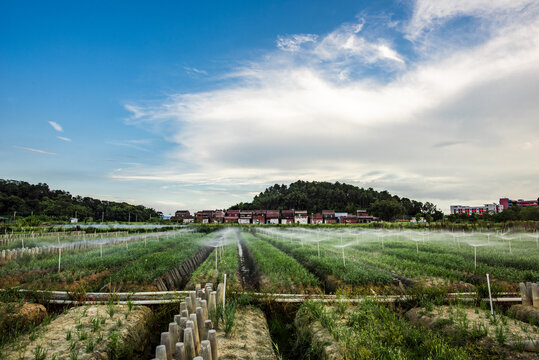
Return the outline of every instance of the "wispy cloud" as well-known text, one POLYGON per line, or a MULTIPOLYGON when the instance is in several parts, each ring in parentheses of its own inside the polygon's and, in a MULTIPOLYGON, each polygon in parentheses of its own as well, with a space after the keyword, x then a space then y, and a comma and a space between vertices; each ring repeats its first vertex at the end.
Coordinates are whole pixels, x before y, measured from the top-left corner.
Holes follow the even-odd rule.
POLYGON ((495 26, 499 26, 503 18, 512 17, 514 22, 515 17, 527 16, 525 13, 531 14, 535 16, 533 7, 537 8, 537 2, 533 0, 460 0, 444 1, 416 0, 412 18, 406 28, 407 37, 411 39, 416 39, 426 32, 431 31, 441 26, 451 19, 460 16, 469 16, 487 20, 487 22, 495 26))
POLYGON ((152 141, 151 139, 131 139, 133 140, 114 141, 110 141, 106 143, 117 146, 126 147, 134 149, 145 152, 151 152, 148 148, 149 145, 151 145, 152 141))
POLYGON ((63 132, 63 129, 61 125, 53 121, 48 121, 51 126, 57 131, 59 132, 63 132))
POLYGON ((434 148, 440 148, 452 146, 466 143, 463 141, 442 141, 431 146, 434 148))
POLYGON ((277 49, 258 60, 231 71, 231 83, 213 90, 169 96, 160 106, 146 107, 134 103, 125 107, 133 113, 133 120, 142 125, 167 124, 167 137, 178 144, 177 150, 163 159, 161 164, 117 171, 110 177, 126 180, 141 180, 204 185, 214 184, 263 186, 277 182, 290 182, 298 179, 340 181, 388 189, 410 197, 432 200, 443 199, 495 199, 499 192, 533 193, 537 191, 527 179, 539 177, 539 169, 529 167, 537 161, 535 153, 529 150, 539 136, 535 114, 539 113, 539 36, 539 5, 518 0, 514 6, 508 1, 473 1, 435 2, 418 0, 411 18, 392 28, 390 33, 369 33, 368 20, 341 25, 330 33, 302 38, 305 34, 283 36, 277 39, 277 49), (480 17, 484 25, 477 28, 484 38, 476 44, 462 44, 435 34, 435 30, 445 22, 458 16, 480 17), (396 44, 407 36, 416 40, 426 33, 420 46, 403 53, 396 44), (519 138, 526 146, 506 140, 519 138))
POLYGON ((208 75, 207 71, 203 70, 193 67, 184 66, 184 70, 189 73, 191 73, 203 75, 208 75))
POLYGON ((49 155, 56 155, 56 153, 50 152, 44 150, 32 148, 28 147, 16 146, 18 148, 27 151, 32 152, 49 155))
POLYGON ((276 43, 278 48, 287 51, 296 51, 300 50, 302 44, 307 43, 314 43, 318 37, 318 35, 312 34, 295 34, 288 36, 278 36, 276 43))
POLYGON ((63 141, 70 142, 72 142, 72 139, 65 137, 61 136, 57 136, 57 138, 63 141))

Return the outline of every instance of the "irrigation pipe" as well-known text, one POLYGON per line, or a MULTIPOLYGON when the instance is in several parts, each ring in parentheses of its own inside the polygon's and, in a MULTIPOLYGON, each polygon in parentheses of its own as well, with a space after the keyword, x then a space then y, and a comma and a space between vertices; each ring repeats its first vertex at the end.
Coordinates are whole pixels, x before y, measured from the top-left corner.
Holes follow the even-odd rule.
MULTIPOLYGON (((37 290, 32 292, 51 296, 50 297, 49 303, 60 304, 100 304, 109 300, 112 294, 115 303, 122 304, 126 304, 129 300, 132 304, 147 305, 154 305, 181 302, 183 297, 189 294, 189 291, 172 291, 150 292, 128 293, 87 293, 84 300, 79 301, 72 298, 68 292, 58 291, 47 291, 37 290)), ((327 303, 336 302, 358 303, 366 301, 372 301, 386 303, 394 302, 400 300, 407 300, 415 298, 411 295, 390 295, 368 296, 357 298, 338 298, 334 295, 285 294, 248 293, 262 300, 267 300, 286 303, 297 303, 307 301, 314 301, 327 303)), ((444 300, 476 301, 475 293, 450 293, 444 300)), ((492 299, 493 302, 503 303, 522 302, 522 297, 500 297, 492 299)), ((29 290, 20 289, 19 292, 24 293, 33 293, 29 290)), ((480 299, 484 302, 490 301, 490 298, 480 299)), ((503 295, 514 295, 514 293, 504 293, 503 295)), ((223 299, 223 306, 225 306, 225 299, 223 299)))
MULTIPOLYGON (((307 300, 315 302, 330 303, 334 303, 338 302, 345 303, 361 303, 369 301, 380 303, 392 303, 398 300, 414 299, 410 296, 404 296, 399 298, 366 297, 365 298, 345 299, 311 298, 313 299, 291 298, 273 298, 271 301, 282 303, 301 303, 307 300)), ((134 305, 160 305, 174 303, 178 303, 182 301, 181 299, 158 299, 154 300, 138 300, 124 301, 126 300, 115 301, 114 304, 123 305, 130 303, 134 305)), ((53 299, 48 302, 53 304, 78 305, 98 305, 105 303, 102 301, 90 300, 82 301, 57 299, 53 299)), ((515 297, 516 298, 496 298, 492 299, 493 302, 502 303, 520 303, 523 299, 515 297)), ((473 302, 478 299, 468 297, 466 298, 459 298, 460 301, 467 302, 473 302)), ((489 298, 481 299, 482 302, 488 302, 489 298)))
MULTIPOLYGON (((189 290, 183 290, 181 291, 165 291, 143 292, 91 292, 85 293, 85 296, 91 299, 108 299, 111 295, 120 300, 126 299, 137 300, 146 300, 152 298, 157 299, 167 299, 189 295, 189 290)), ((235 294, 248 294, 255 297, 291 298, 310 299, 322 298, 325 299, 336 299, 337 295, 307 294, 266 293, 258 292, 232 292, 235 294)), ((71 299, 70 293, 66 291, 29 290, 25 289, 19 289, 18 292, 23 293, 34 293, 48 295, 53 299, 62 299, 67 300, 71 299)), ((475 292, 460 292, 458 293, 450 293, 446 294, 448 298, 451 297, 467 296, 472 297, 478 294, 475 292)), ((376 296, 365 296, 368 298, 398 298, 406 295, 378 295, 376 296)), ((520 294, 516 292, 503 292, 498 294, 510 298, 520 294)), ((4 289, 0 289, 0 291, 7 291, 4 289)))

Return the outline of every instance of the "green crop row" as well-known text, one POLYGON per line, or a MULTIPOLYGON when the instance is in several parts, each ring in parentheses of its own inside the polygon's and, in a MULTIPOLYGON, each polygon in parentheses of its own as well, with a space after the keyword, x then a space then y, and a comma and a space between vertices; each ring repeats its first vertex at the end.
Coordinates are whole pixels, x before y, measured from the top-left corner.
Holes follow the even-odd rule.
POLYGON ((460 234, 454 237, 444 233, 389 233, 361 232, 357 233, 343 232, 317 232, 305 233, 290 231, 272 231, 272 237, 286 239, 283 243, 296 248, 300 245, 307 247, 313 252, 312 248, 317 246, 315 241, 320 241, 321 252, 339 257, 340 246, 344 245, 345 257, 366 266, 392 272, 409 277, 435 276, 448 280, 466 280, 473 274, 483 277, 487 273, 496 279, 512 282, 539 280, 539 264, 536 260, 539 252, 534 239, 522 237, 522 241, 513 234, 511 251, 509 251, 509 242, 493 235, 488 238, 486 234, 472 234, 466 236, 466 242, 460 234), (474 248, 469 244, 479 244, 484 245, 477 248, 477 265, 474 264, 474 248))
POLYGON ((324 245, 320 246, 320 257, 318 254, 317 244, 310 242, 301 242, 278 239, 264 235, 259 236, 292 256, 307 267, 318 274, 325 275, 333 275, 338 279, 348 284, 355 285, 380 284, 390 284, 394 278, 386 271, 367 266, 352 259, 345 263, 342 258, 341 253, 324 245))
POLYGON ((259 239, 249 233, 241 233, 250 252, 254 258, 256 266, 260 269, 261 272, 269 278, 270 284, 261 283, 262 291, 291 291, 293 292, 307 290, 310 288, 319 286, 319 282, 317 278, 291 257, 267 242, 259 239))
POLYGON ((151 283, 157 278, 165 274, 167 271, 177 267, 203 249, 207 241, 212 239, 216 235, 210 234, 203 238, 195 237, 186 237, 177 239, 176 243, 165 251, 148 254, 141 257, 124 267, 119 271, 115 273, 111 280, 114 282, 134 282, 141 285, 151 283))
MULTIPOLYGON (((155 238, 129 243, 127 247, 123 245, 104 246, 102 250, 102 256, 99 248, 86 251, 82 251, 62 253, 61 260, 61 272, 57 273, 58 261, 58 253, 44 254, 34 257, 24 257, 16 261, 7 262, 0 266, 0 278, 18 277, 21 285, 37 282, 55 288, 61 288, 61 283, 71 283, 89 275, 104 272, 118 271, 121 267, 140 258, 144 255, 161 252, 185 241, 194 241, 201 238, 203 234, 194 233, 178 236, 155 238)), ((92 288, 88 290, 96 290, 99 288, 92 288)))
POLYGON ((227 273, 227 284, 232 287, 239 286, 239 280, 237 276, 238 270, 238 259, 237 246, 235 234, 232 234, 233 239, 227 238, 231 235, 225 234, 223 240, 224 246, 215 248, 206 260, 193 274, 191 278, 191 284, 199 283, 202 284, 209 282, 216 284, 223 282, 223 275, 227 273), (216 258, 217 260, 217 272, 216 269, 216 258))

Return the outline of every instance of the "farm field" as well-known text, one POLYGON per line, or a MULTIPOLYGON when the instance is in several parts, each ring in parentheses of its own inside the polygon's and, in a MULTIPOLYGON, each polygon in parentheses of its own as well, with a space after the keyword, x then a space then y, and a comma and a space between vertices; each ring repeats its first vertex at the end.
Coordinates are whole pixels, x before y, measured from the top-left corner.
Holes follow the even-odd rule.
POLYGON ((331 274, 344 283, 358 287, 366 285, 386 285, 400 281, 411 284, 416 283, 427 285, 455 286, 459 284, 477 285, 485 281, 488 272, 492 280, 507 290, 516 290, 518 282, 527 281, 536 282, 539 278, 539 251, 536 234, 449 233, 445 232, 381 231, 364 230, 360 231, 337 231, 301 229, 282 230, 259 228, 257 232, 261 238, 279 247, 315 271, 321 271, 323 275, 331 274))
POLYGON ((15 286, 32 289, 51 290, 70 290, 81 288, 86 291, 97 291, 110 283, 117 291, 129 285, 129 290, 139 290, 152 289, 152 281, 167 271, 187 260, 214 238, 214 234, 206 235, 184 231, 177 232, 152 234, 148 236, 135 235, 134 241, 124 242, 119 240, 115 237, 95 240, 98 246, 78 249, 63 248, 64 244, 53 247, 52 251, 32 256, 28 255, 14 260, 4 262, 0 267, 0 283, 2 287, 15 286))
MULTIPOLYGON (((482 298, 488 297, 486 274, 490 276, 491 291, 495 296, 507 292, 517 296, 521 283, 539 283, 539 251, 536 233, 458 233, 431 231, 393 231, 346 227, 288 227, 250 226, 246 227, 220 227, 208 233, 198 232, 196 227, 150 234, 128 235, 109 234, 80 241, 80 233, 73 238, 40 241, 41 246, 54 249, 39 253, 31 252, 14 259, 0 261, 0 284, 3 289, 66 290, 83 300, 86 292, 116 293, 167 290, 192 290, 201 283, 223 284, 226 276, 226 311, 220 310, 216 327, 229 330, 219 335, 224 341, 234 334, 234 312, 247 306, 260 308, 265 315, 276 357, 300 359, 339 358, 346 359, 417 359, 424 358, 451 359, 530 358, 530 353, 524 350, 527 341, 539 340, 538 323, 533 316, 518 320, 510 304, 494 303, 494 316, 482 298), (438 316, 443 324, 457 327, 459 336, 453 331, 426 326, 417 316, 438 316)), ((152 308, 163 332, 169 322, 176 305, 159 305, 158 301, 152 308)))

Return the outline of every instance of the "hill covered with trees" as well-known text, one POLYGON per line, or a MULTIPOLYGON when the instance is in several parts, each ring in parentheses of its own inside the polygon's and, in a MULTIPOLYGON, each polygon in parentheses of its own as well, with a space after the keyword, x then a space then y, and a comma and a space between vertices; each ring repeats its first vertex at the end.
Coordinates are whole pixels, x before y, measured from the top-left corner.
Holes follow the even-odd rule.
POLYGON ((357 209, 367 209, 369 213, 385 220, 391 220, 402 217, 423 216, 436 220, 443 218, 443 213, 437 209, 435 205, 429 202, 424 203, 406 198, 401 198, 386 191, 376 191, 371 188, 365 189, 352 185, 341 183, 319 182, 315 181, 311 182, 299 180, 287 186, 276 184, 269 187, 263 192, 255 196, 252 202, 235 204, 230 209, 254 210, 261 209, 281 210, 288 209, 307 210, 314 213, 327 209, 331 209, 355 214, 357 209))
POLYGON ((68 192, 61 190, 51 190, 48 185, 44 183, 32 184, 22 181, 0 179, 0 216, 7 217, 24 217, 33 215, 41 218, 60 219, 66 220, 76 215, 81 221, 100 221, 103 217, 104 221, 126 221, 130 220, 146 221, 151 218, 156 219, 162 214, 150 208, 139 205, 135 206, 124 202, 116 202, 100 200, 89 197, 73 196, 68 192))

